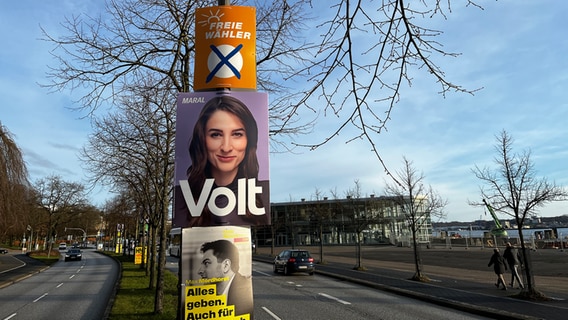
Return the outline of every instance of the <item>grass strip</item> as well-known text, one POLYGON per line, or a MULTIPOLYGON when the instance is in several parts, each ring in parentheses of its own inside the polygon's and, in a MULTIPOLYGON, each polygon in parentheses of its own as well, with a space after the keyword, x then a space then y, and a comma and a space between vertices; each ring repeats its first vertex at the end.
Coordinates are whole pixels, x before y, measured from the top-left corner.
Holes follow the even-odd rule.
POLYGON ((114 303, 109 318, 113 320, 142 319, 176 319, 176 312, 178 296, 177 289, 178 278, 172 273, 166 270, 164 274, 164 297, 163 310, 161 314, 154 314, 154 307, 155 289, 148 289, 149 281, 149 276, 145 275, 145 270, 140 268, 140 265, 134 264, 134 256, 112 255, 122 264, 122 276, 114 303))
POLYGON ((41 251, 36 251, 30 252, 29 256, 37 260, 41 261, 47 265, 51 266, 53 264, 59 261, 60 259, 60 252, 57 250, 51 250, 51 254, 48 254, 48 250, 43 250, 41 251))

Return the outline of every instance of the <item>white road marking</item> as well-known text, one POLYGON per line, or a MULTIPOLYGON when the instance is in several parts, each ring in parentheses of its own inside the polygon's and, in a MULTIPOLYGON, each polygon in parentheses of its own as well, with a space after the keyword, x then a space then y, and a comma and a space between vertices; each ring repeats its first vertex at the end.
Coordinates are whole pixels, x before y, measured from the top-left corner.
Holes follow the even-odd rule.
POLYGON ((269 314, 272 318, 277 320, 281 320, 281 318, 279 317, 268 309, 269 308, 263 307, 262 308, 263 310, 269 314))
POLYGON ((346 305, 350 305, 351 303, 340 299, 330 295, 323 293, 319 293, 319 295, 323 296, 329 299, 334 300, 341 303, 346 305))
POLYGON ((18 313, 14 313, 9 316, 3 319, 4 320, 8 320, 16 316, 17 314, 18 313))
POLYGON ((253 270, 256 272, 265 276, 273 276, 271 274, 256 270, 253 270))
POLYGON ((34 303, 38 301, 48 295, 48 293, 46 293, 36 299, 32 301, 34 302, 34 303))

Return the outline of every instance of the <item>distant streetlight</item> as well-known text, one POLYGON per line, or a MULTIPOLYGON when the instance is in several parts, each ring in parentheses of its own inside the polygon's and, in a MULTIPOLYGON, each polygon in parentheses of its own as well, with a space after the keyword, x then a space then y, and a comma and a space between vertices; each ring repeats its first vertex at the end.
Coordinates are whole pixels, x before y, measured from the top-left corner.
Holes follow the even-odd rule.
POLYGON ((83 232, 83 246, 86 240, 86 237, 87 235, 85 230, 81 228, 67 228, 66 226, 65 231, 70 230, 79 230, 83 232))
POLYGON ((30 235, 28 243, 28 250, 30 251, 34 249, 33 246, 33 228, 29 225, 27 225, 27 231, 30 231, 30 235))

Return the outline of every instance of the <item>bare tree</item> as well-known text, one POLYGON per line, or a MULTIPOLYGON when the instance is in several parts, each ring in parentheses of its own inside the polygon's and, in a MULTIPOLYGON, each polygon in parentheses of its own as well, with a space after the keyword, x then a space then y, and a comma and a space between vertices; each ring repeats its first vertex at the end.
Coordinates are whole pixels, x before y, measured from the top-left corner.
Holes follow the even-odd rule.
MULTIPOLYGON (((48 30, 42 29, 45 40, 54 44, 52 54, 57 62, 47 74, 49 82, 44 85, 53 90, 74 89, 80 87, 89 88, 80 99, 78 109, 90 112, 128 92, 131 85, 142 75, 150 74, 155 81, 154 86, 165 87, 178 92, 191 92, 193 86, 192 82, 195 45, 194 29, 196 8, 217 5, 217 1, 175 0, 106 0, 106 13, 100 16, 92 16, 85 14, 68 17, 62 24, 67 33, 60 37, 51 36, 48 30)), ((303 21, 308 20, 305 13, 310 0, 290 1, 270 1, 257 3, 257 72, 259 88, 270 93, 279 93, 271 99, 277 103, 270 112, 271 120, 279 129, 280 134, 296 134, 305 129, 306 125, 293 125, 297 120, 288 121, 294 115, 287 111, 298 91, 296 88, 289 87, 283 78, 291 78, 296 72, 296 65, 307 63, 311 57, 301 56, 311 47, 298 36, 305 27, 303 21), (289 124, 285 127, 278 124, 284 121, 289 124)), ((233 1, 235 5, 247 4, 247 1, 233 1)))
MULTIPOLYGON (((330 5, 333 10, 332 15, 319 26, 323 32, 313 63, 298 71, 298 74, 310 74, 308 85, 303 92, 304 96, 294 107, 299 108, 303 106, 320 113, 337 117, 337 124, 329 134, 319 142, 300 145, 314 149, 326 144, 347 128, 354 127, 357 131, 348 141, 364 139, 371 145, 371 150, 389 174, 374 141, 377 135, 386 130, 387 124, 405 86, 411 86, 416 71, 422 71, 441 87, 439 92, 444 95, 452 91, 473 94, 477 89, 469 90, 451 82, 440 67, 434 61, 441 57, 455 57, 459 54, 445 51, 442 44, 436 39, 444 32, 427 27, 428 19, 437 16, 445 17, 451 10, 450 1, 415 1, 393 0, 375 2, 340 0, 330 5)), ((467 6, 479 7, 471 1, 466 1, 467 6)))
MULTIPOLYGON (((112 198, 107 200, 103 206, 103 213, 104 225, 106 229, 102 230, 107 240, 110 241, 114 236, 115 242, 113 243, 107 243, 110 248, 121 244, 117 242, 118 240, 118 232, 125 237, 129 236, 137 236, 138 227, 140 223, 140 216, 137 209, 137 205, 133 197, 131 197, 128 190, 123 190, 122 192, 118 192, 118 194, 112 198)), ((144 256, 142 260, 143 266, 147 257, 144 256)), ((146 249, 143 253, 145 254, 146 249)))
POLYGON ((136 200, 138 206, 145 215, 139 219, 148 221, 150 225, 150 279, 149 288, 156 288, 156 297, 155 312, 160 313, 163 308, 163 296, 165 264, 165 252, 167 237, 166 224, 171 195, 174 165, 175 107, 175 96, 172 92, 159 87, 151 87, 151 75, 137 85, 130 88, 132 94, 122 97, 116 113, 101 119, 94 119, 95 132, 89 139, 88 146, 84 147, 81 156, 92 173, 92 181, 114 185, 130 191, 130 195, 136 200), (160 240, 160 252, 156 251, 156 239, 160 240), (158 266, 154 263, 158 252, 158 266))
POLYGON ((324 254, 324 248, 323 243, 324 235, 323 231, 324 229, 324 225, 330 225, 331 215, 330 205, 323 193, 317 188, 316 188, 313 195, 314 199, 308 209, 310 212, 310 219, 314 224, 317 230, 319 247, 320 261, 321 265, 325 263, 324 254))
MULTIPOLYGON (((375 2, 340 0, 315 7, 310 0, 293 1, 232 1, 236 5, 257 5, 257 70, 260 90, 271 93, 270 120, 272 137, 308 133, 319 115, 337 117, 337 124, 321 142, 295 145, 315 149, 331 140, 348 127, 354 127, 360 132, 347 141, 362 138, 369 142, 375 155, 382 161, 373 139, 385 129, 404 86, 412 86, 415 71, 421 71, 441 86, 439 92, 445 94, 452 91, 475 93, 451 82, 435 62, 441 57, 457 57, 456 53, 446 52, 436 38, 443 32, 427 27, 431 17, 445 17, 451 10, 450 1, 437 0, 433 2, 394 0, 375 2), (311 120, 306 115, 311 112, 315 115, 311 120), (321 17, 322 11, 330 17, 321 17)), ((57 62, 48 74, 50 82, 45 85, 54 90, 89 88, 80 100, 80 108, 90 111, 124 93, 126 85, 142 73, 150 72, 159 87, 166 82, 179 92, 189 92, 192 88, 191 79, 193 75, 191 65, 195 44, 192 32, 195 21, 195 8, 218 4, 217 1, 145 0, 107 0, 106 13, 99 17, 80 15, 68 18, 62 23, 68 33, 56 39, 43 29, 44 39, 56 45, 52 53, 57 62)), ((480 7, 469 0, 464 5, 480 7)))
MULTIPOLYGON (((516 226, 521 244, 524 268, 527 282, 525 288, 521 291, 521 296, 531 299, 541 299, 546 297, 537 290, 532 272, 532 265, 530 257, 530 251, 526 247, 522 231, 526 218, 536 213, 537 208, 544 206, 547 202, 558 201, 564 201, 568 199, 568 191, 563 187, 557 185, 553 182, 549 182, 546 178, 537 178, 530 150, 526 150, 521 153, 514 153, 513 148, 513 138, 504 130, 496 137, 497 143, 495 147, 497 154, 494 160, 496 167, 492 168, 475 166, 472 171, 483 184, 480 188, 481 197, 488 200, 496 210, 515 218, 516 226)), ((470 203, 476 205, 484 205, 481 203, 470 203)))
POLYGON ((64 181, 60 176, 54 175, 38 180, 35 184, 35 188, 38 194, 38 206, 42 208, 44 213, 47 217, 48 257, 50 256, 52 247, 57 235, 73 217, 81 211, 80 209, 85 207, 88 202, 86 198, 85 186, 81 183, 64 181))
MULTIPOLYGON (((270 215, 271 213, 271 222, 270 226, 271 240, 271 247, 270 256, 274 256, 275 254, 275 248, 277 240, 276 237, 276 232, 281 228, 286 228, 287 226, 287 221, 289 217, 286 213, 287 212, 278 212, 271 210, 270 215)), ((258 241, 256 245, 259 245, 258 241)))
POLYGON ((424 184, 424 175, 420 173, 413 167, 413 163, 404 156, 402 169, 396 171, 396 177, 397 181, 386 182, 385 195, 392 198, 394 202, 402 212, 411 231, 415 266, 415 273, 412 279, 419 281, 429 281, 428 277, 422 273, 422 263, 420 255, 419 235, 425 233, 420 231, 431 225, 431 218, 436 217, 441 218, 445 216, 443 210, 447 203, 432 187, 424 184))
POLYGON ((17 233, 21 235, 25 229, 28 219, 26 219, 28 211, 27 205, 30 199, 30 186, 28 180, 28 172, 21 151, 15 142, 13 137, 9 130, 0 121, 0 231, 0 239, 4 239, 8 235, 12 235, 17 233))
POLYGON ((354 180, 355 186, 347 191, 345 192, 347 200, 342 202, 342 210, 347 221, 347 228, 354 232, 356 237, 356 263, 353 269, 360 270, 366 270, 362 263, 362 244, 364 243, 363 234, 364 231, 369 229, 370 226, 380 224, 384 222, 384 202, 376 198, 372 197, 370 201, 366 201, 362 202, 359 200, 362 196, 361 184, 358 180, 354 180))

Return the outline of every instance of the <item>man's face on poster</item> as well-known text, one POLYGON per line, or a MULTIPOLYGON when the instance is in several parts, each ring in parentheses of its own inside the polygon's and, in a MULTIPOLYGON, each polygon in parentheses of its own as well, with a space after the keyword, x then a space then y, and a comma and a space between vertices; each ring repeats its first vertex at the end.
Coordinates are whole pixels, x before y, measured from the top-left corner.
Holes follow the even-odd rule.
POLYGON ((217 257, 213 255, 213 250, 208 250, 203 253, 203 255, 198 273, 203 279, 207 279, 222 278, 226 276, 227 271, 230 266, 230 262, 226 259, 222 261, 218 261, 217 257))

